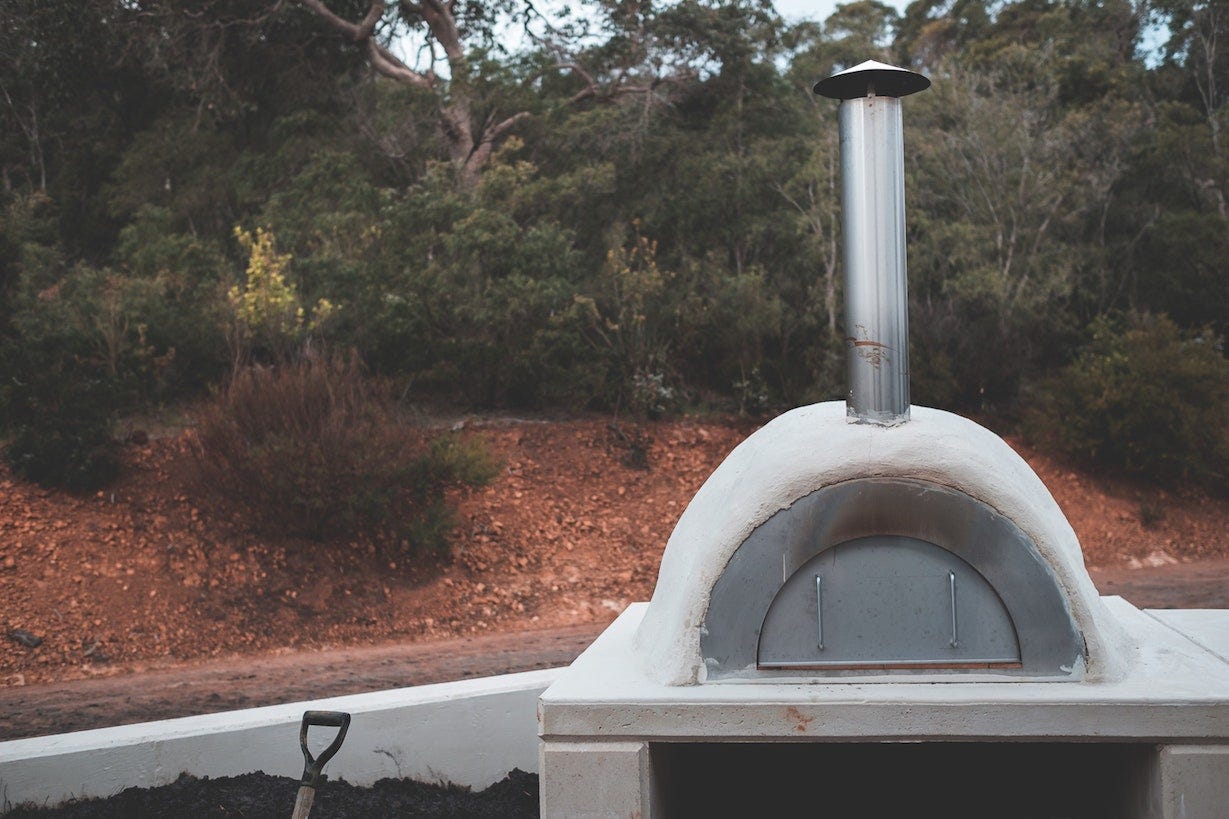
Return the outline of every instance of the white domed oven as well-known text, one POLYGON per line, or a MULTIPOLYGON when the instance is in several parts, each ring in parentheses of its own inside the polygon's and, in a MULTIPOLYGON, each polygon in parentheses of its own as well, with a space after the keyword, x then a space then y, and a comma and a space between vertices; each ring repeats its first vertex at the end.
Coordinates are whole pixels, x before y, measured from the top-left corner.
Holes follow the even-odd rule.
POLYGON ((801 407, 776 418, 742 442, 706 481, 682 515, 665 549, 652 602, 632 605, 542 696, 539 703, 543 816, 831 815, 862 815, 1211 817, 1229 814, 1229 631, 1223 618, 1140 611, 1119 598, 1101 598, 1090 581, 1074 531, 1040 479, 1001 438, 964 417, 909 405, 901 98, 930 86, 920 74, 867 62, 817 84, 816 92, 840 99, 849 390, 848 400, 801 407))

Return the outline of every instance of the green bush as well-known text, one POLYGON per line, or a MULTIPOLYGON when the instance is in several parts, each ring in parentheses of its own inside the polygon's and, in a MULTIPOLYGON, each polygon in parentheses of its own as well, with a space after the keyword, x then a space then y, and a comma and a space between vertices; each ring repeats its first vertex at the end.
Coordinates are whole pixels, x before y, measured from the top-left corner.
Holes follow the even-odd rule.
POLYGON ((16 475, 44 486, 61 487, 74 491, 94 490, 113 480, 120 471, 116 448, 111 432, 116 390, 114 380, 66 355, 29 345, 21 346, 10 341, 0 347, 0 370, 4 376, 0 394, 0 406, 8 439, 4 452, 5 460, 16 475))
POLYGON ((386 541, 404 541, 414 549, 441 547, 451 522, 445 494, 450 487, 482 484, 495 476, 491 461, 478 442, 447 437, 430 439, 396 421, 387 393, 365 377, 357 355, 344 356, 309 352, 277 367, 252 367, 237 373, 197 425, 197 456, 204 479, 244 503, 264 524, 319 540, 348 538, 364 532, 386 541))
POLYGON ((1229 369, 1218 339, 1209 331, 1194 335, 1185 334, 1166 316, 1135 315, 1095 322, 1091 342, 1071 364, 1036 388, 1025 426, 1030 437, 1091 464, 1169 483, 1192 480, 1223 486, 1229 471, 1229 369))
POLYGON ((15 475, 48 487, 62 487, 74 492, 85 492, 105 486, 119 474, 118 446, 112 437, 111 387, 106 380, 90 375, 64 378, 63 371, 28 369, 28 379, 11 385, 3 402, 10 442, 4 448, 5 460, 15 475))
POLYGON ((108 273, 82 265, 70 267, 54 237, 55 204, 43 194, 11 201, 0 212, 0 355, 0 429, 5 437, 3 456, 17 476, 45 485, 83 491, 95 489, 115 478, 119 465, 110 429, 120 392, 116 369, 105 367, 104 359, 114 364, 120 356, 120 336, 116 311, 98 297, 109 280, 108 273))
POLYGON ((118 293, 133 340, 130 349, 142 354, 125 363, 129 380, 135 381, 142 401, 164 401, 203 391, 207 384, 216 384, 224 376, 230 363, 224 330, 230 310, 225 285, 230 270, 219 243, 175 230, 168 212, 151 206, 141 208, 133 222, 120 232, 116 259, 123 274, 118 293), (150 367, 150 358, 161 366, 150 367))

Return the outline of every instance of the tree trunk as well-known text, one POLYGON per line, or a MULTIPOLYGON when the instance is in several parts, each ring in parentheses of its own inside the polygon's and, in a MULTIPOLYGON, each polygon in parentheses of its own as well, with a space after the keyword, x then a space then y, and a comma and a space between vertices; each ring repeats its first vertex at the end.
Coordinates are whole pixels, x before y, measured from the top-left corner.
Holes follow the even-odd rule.
POLYGON ((322 0, 297 0, 299 4, 364 51, 372 68, 381 75, 402 84, 435 92, 440 98, 438 125, 450 160, 456 165, 463 179, 476 182, 497 144, 517 122, 528 116, 528 112, 519 112, 501 120, 492 117, 481 123, 475 123, 474 102, 465 89, 469 79, 469 64, 456 22, 453 0, 423 0, 419 3, 402 1, 399 6, 402 13, 418 18, 427 28, 429 37, 439 44, 445 53, 449 67, 450 79, 445 81, 431 68, 423 72, 409 67, 379 41, 376 28, 388 9, 385 0, 373 0, 364 18, 356 24, 335 15, 322 0), (449 96, 447 103, 442 99, 446 90, 449 96))

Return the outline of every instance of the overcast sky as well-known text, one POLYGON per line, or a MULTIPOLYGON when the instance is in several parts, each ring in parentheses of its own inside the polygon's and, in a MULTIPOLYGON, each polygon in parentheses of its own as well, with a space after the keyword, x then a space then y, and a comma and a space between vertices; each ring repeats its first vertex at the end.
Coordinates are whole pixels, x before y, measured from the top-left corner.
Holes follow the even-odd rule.
MULTIPOLYGON (((837 0, 775 0, 775 6, 782 16, 790 20, 810 19, 822 22, 833 12, 838 4, 837 0)), ((903 11, 907 4, 907 0, 882 0, 887 4, 895 7, 899 11, 903 11)))

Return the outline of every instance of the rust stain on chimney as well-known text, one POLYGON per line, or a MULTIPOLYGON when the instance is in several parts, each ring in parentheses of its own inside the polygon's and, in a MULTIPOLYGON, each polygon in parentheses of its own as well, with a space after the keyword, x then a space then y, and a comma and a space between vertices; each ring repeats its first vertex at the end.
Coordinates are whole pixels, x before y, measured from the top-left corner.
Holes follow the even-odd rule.
MULTIPOLYGON (((893 350, 891 346, 864 337, 860 339, 849 335, 845 340, 847 345, 853 348, 856 355, 876 368, 891 361, 887 353, 893 350)), ((864 329, 860 324, 858 329, 862 331, 863 336, 867 335, 864 329)))

